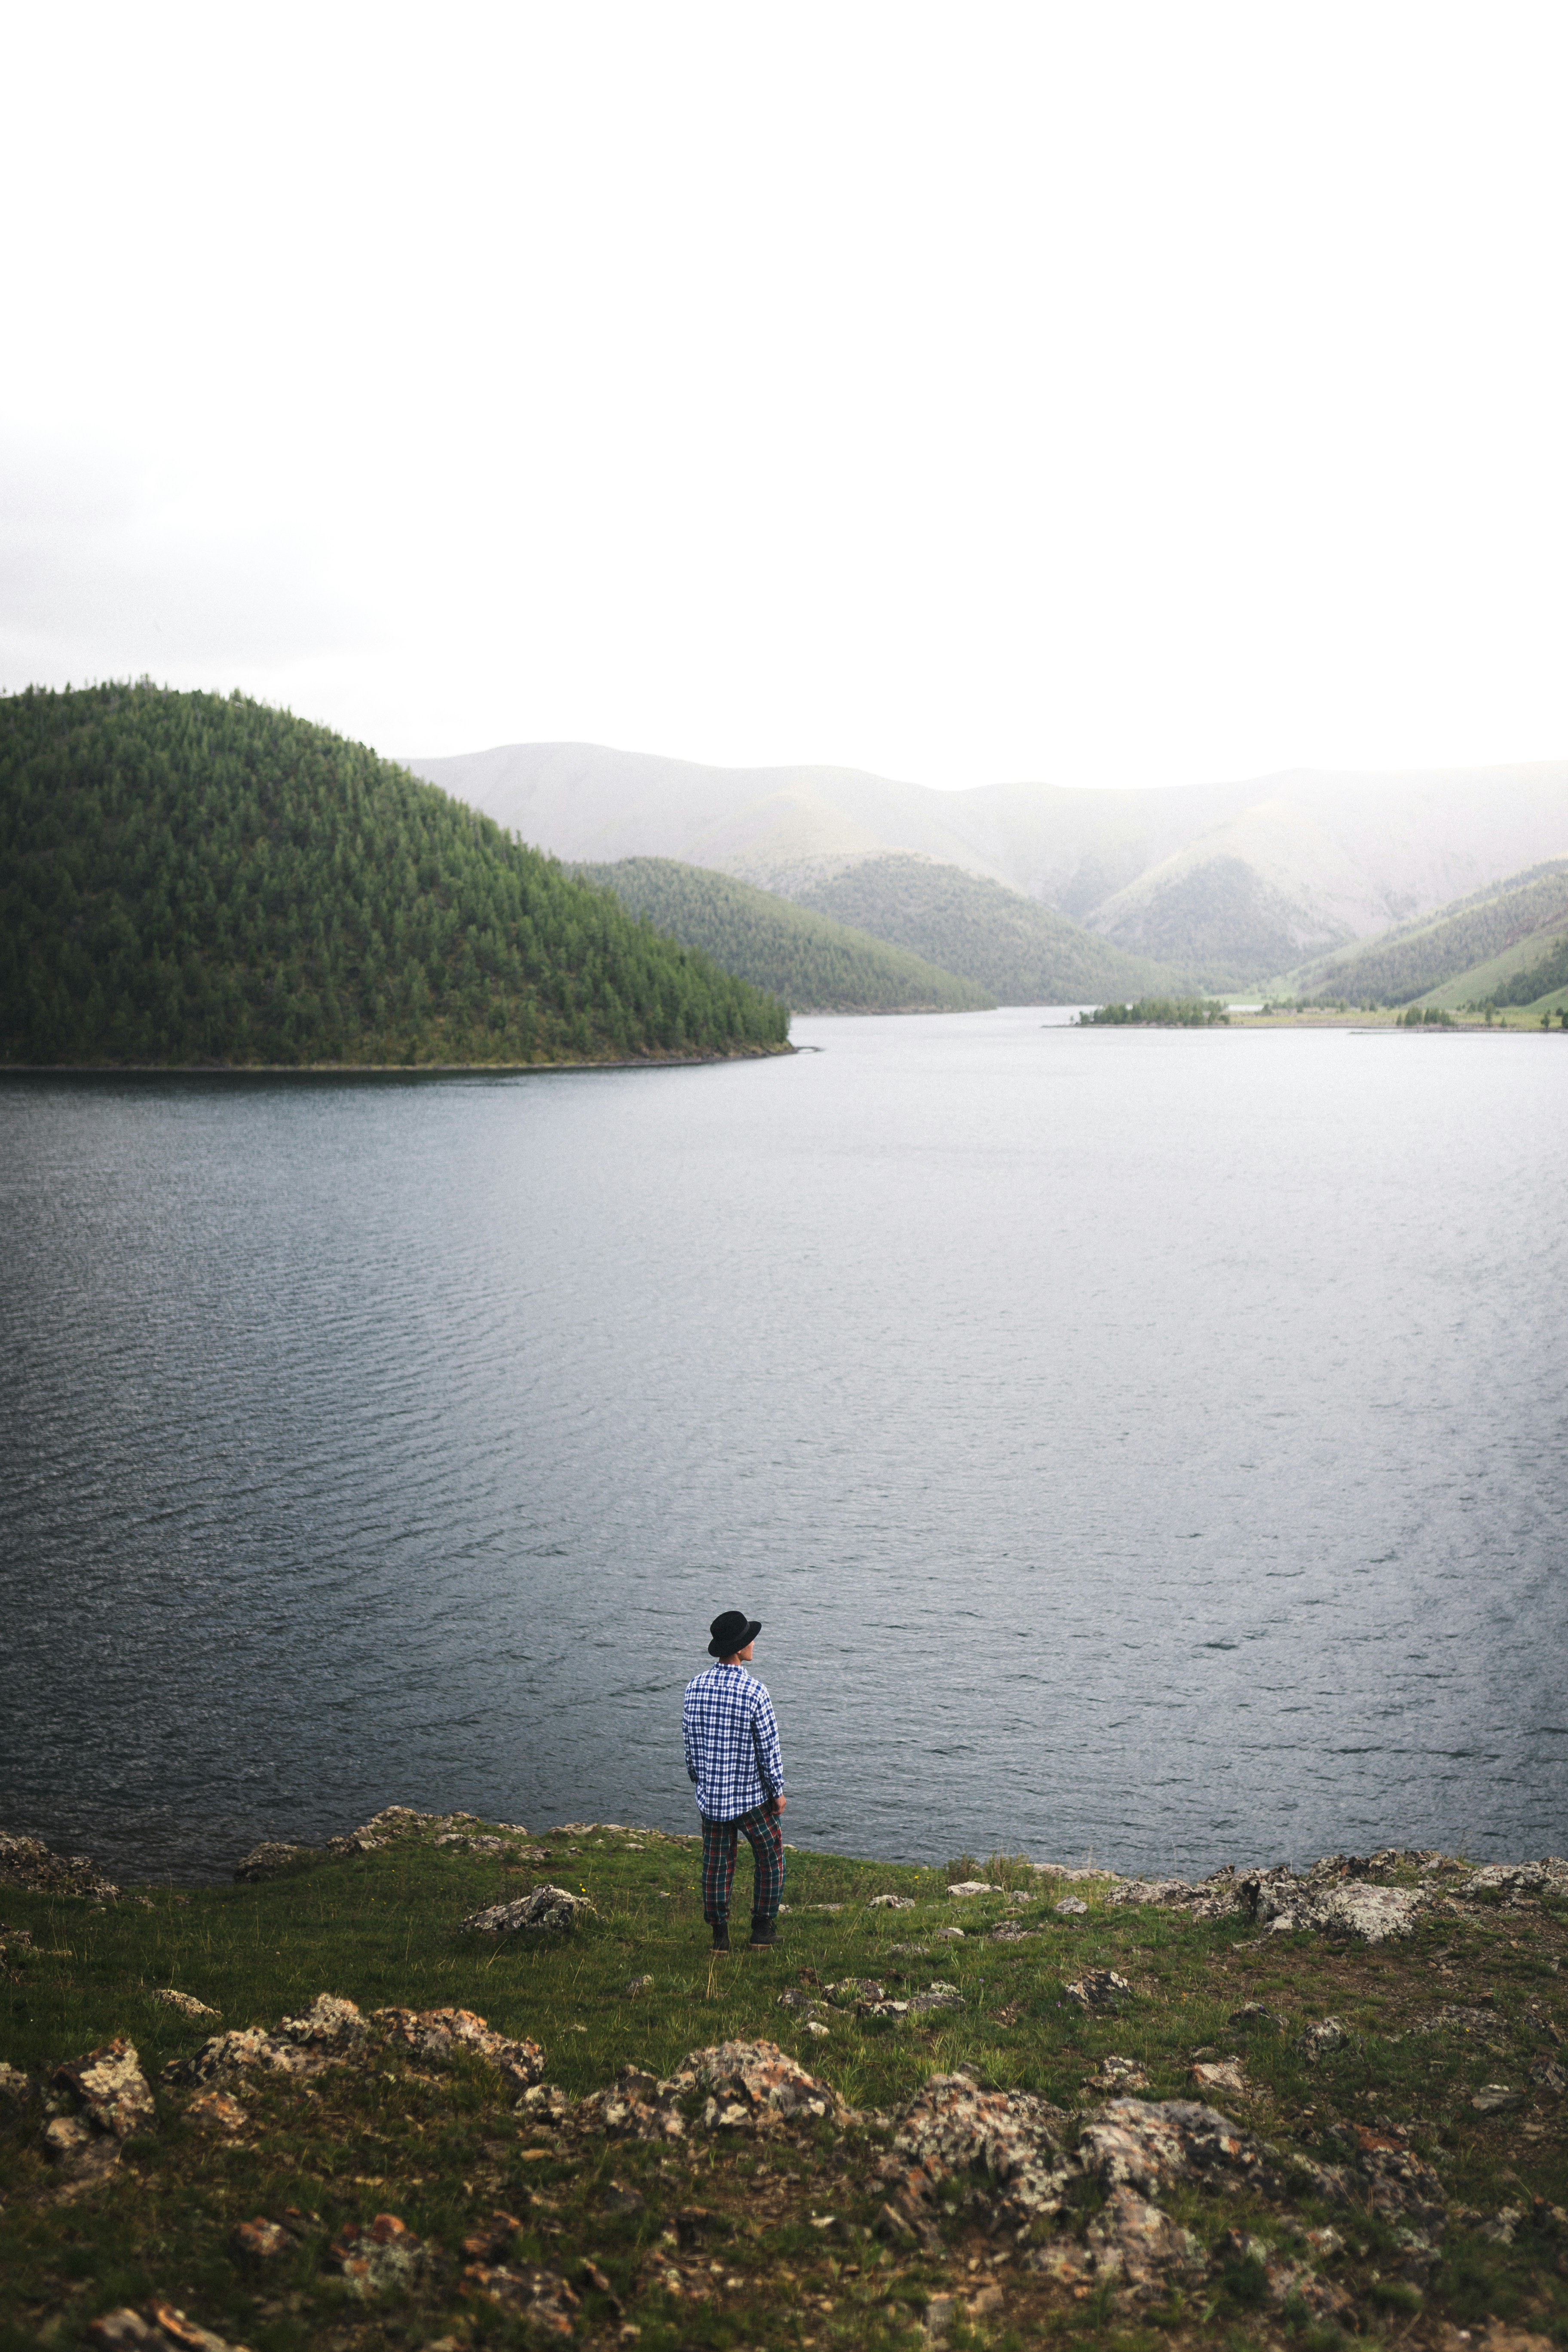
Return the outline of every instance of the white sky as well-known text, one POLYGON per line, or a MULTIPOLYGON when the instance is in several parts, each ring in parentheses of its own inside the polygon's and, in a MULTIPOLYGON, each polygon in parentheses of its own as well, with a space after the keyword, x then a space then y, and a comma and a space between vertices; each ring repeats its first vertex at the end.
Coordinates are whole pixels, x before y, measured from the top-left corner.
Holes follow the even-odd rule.
POLYGON ((1243 0, 669 5, 579 0, 509 6, 37 5, 8 14, 0 197, 6 231, 0 439, 0 684, 128 674, 252 691, 408 755, 576 736, 722 762, 840 761, 931 782, 1174 782, 1299 764, 1403 766, 1568 756, 1568 142, 1563 131, 1568 11, 1500 0, 1243 0))

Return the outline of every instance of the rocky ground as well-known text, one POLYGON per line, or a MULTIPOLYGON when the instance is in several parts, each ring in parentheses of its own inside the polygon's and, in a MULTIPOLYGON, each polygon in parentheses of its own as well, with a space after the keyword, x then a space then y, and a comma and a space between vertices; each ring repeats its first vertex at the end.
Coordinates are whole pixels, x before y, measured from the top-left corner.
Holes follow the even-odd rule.
POLYGON ((545 1832, 395 1808, 322 1849, 271 1843, 241 1860, 230 1889, 114 1889, 86 1861, 0 1835, 0 2346, 437 2347, 573 2340, 649 2352, 701 2345, 1006 2347, 1043 2333, 1144 2352, 1162 2341, 1331 2351, 1351 2336, 1451 2352, 1540 2352, 1568 2344, 1568 2200, 1562 1963, 1568 1938, 1568 1864, 1480 1867, 1429 1852, 1328 1858, 1309 1871, 1226 1869, 1202 1882, 1132 1881, 1000 1856, 931 1872, 794 1854, 779 1948, 710 1956, 696 1898, 694 1842, 614 1824, 569 1823, 545 1832))

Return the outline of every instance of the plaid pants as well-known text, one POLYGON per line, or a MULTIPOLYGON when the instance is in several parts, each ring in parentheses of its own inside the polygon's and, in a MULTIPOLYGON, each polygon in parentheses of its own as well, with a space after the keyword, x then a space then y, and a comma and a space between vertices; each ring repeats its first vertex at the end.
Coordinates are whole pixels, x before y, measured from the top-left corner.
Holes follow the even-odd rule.
POLYGON ((784 1890, 784 1870, 782 1817, 758 1808, 732 1822, 716 1822, 702 1819, 702 1860, 701 1890, 705 1920, 711 1925, 727 1921, 740 1833, 743 1832, 752 1848, 753 1858, 752 1919, 770 1922, 776 1915, 784 1890))

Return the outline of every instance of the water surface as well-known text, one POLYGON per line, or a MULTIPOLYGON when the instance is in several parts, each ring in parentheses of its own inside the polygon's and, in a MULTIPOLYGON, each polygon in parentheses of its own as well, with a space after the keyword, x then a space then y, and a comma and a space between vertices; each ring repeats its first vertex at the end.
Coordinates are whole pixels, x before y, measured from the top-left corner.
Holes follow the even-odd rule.
POLYGON ((780 1709, 796 1841, 910 1859, 1020 1847, 1040 1857, 1193 1869, 1399 1842, 1515 1856, 1568 1844, 1566 1261, 1560 1199, 1568 1048, 1533 1036, 1072 1031, 1035 1011, 940 1018, 797 1021, 797 1058, 681 1070, 462 1079, 30 1081, 0 1086, 1 1823, 83 1846, 125 1873, 220 1874, 254 1835, 329 1833, 395 1800, 546 1823, 592 1816, 689 1826, 678 1708, 718 1608, 741 1604, 765 1622, 756 1663, 780 1709))

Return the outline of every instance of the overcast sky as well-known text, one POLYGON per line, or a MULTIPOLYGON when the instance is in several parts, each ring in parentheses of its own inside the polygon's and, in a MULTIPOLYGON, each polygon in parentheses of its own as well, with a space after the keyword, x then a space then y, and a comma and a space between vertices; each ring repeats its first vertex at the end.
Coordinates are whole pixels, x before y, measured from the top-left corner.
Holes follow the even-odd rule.
POLYGON ((840 761, 927 782, 1172 782, 1309 765, 1410 766, 1568 756, 1568 142, 1563 135, 1568 12, 1552 5, 1003 0, 510 5, 72 5, 10 12, 0 185, 6 227, 6 364, 0 371, 0 684, 130 675, 257 693, 405 755, 574 737, 722 762, 840 761))

